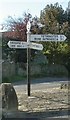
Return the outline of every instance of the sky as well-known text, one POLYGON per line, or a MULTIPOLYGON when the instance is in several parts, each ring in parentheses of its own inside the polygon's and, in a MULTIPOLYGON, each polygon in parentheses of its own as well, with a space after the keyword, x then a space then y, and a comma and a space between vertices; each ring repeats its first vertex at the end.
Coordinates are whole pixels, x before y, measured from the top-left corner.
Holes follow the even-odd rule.
MULTIPOLYGON (((15 18, 19 17, 23 17, 22 16, 24 12, 28 13, 28 12, 32 14, 32 17, 37 16, 39 17, 40 15, 40 11, 44 9, 47 4, 51 5, 49 4, 53 3, 52 4, 56 3, 56 0, 0 0, 0 24, 4 22, 6 20, 9 15, 13 17, 17 17, 15 18)), ((57 3, 58 1, 59 5, 63 5, 62 6, 65 11, 68 5, 69 0, 58 0, 57 3)))

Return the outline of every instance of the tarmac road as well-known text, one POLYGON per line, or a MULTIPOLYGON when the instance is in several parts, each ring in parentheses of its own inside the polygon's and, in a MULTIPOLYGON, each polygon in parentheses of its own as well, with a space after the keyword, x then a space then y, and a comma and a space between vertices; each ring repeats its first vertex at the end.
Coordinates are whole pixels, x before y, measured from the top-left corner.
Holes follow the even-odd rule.
MULTIPOLYGON (((52 78, 49 77, 45 78, 35 79, 31 80, 31 92, 36 91, 40 91, 38 90, 42 91, 41 90, 45 91, 47 89, 48 91, 48 88, 54 88, 61 87, 59 86, 63 83, 65 83, 69 82, 68 78, 52 78)), ((69 116, 68 118, 68 113, 67 112, 69 111, 64 110, 66 111, 59 110, 61 111, 56 111, 56 115, 55 116, 55 111, 50 111, 52 112, 49 111, 48 113, 44 113, 43 114, 47 114, 47 120, 68 120, 69 116)), ((39 115, 40 114, 40 115, 41 117, 40 118, 38 118, 37 117, 34 112, 34 115, 33 113, 29 113, 21 112, 22 113, 17 112, 17 115, 18 117, 14 119, 16 119, 19 120, 17 119, 21 120, 19 119, 23 120, 21 119, 26 120, 46 120, 46 118, 42 118, 41 119, 42 116, 42 114, 43 113, 37 113, 39 114, 36 114, 39 116, 39 115), (19 116, 23 116, 24 117, 21 117, 19 116)), ((27 93, 27 80, 23 80, 25 81, 21 81, 14 83, 13 84, 14 87, 17 92, 27 93)), ((15 118, 15 113, 14 112, 12 116, 11 114, 11 118, 13 115, 15 118)), ((8 117, 7 120, 10 120, 8 117)), ((4 119, 6 120, 6 118, 4 119)), ((8 116, 9 118, 9 115, 8 116)))
MULTIPOLYGON (((57 88, 55 87, 61 87, 59 86, 63 83, 65 83, 69 82, 69 79, 64 77, 65 78, 55 78, 45 77, 47 78, 43 78, 35 79, 31 80, 31 85, 30 83, 31 87, 31 91, 35 90, 33 91, 44 90, 50 88, 55 88, 53 87, 57 88)), ((23 92, 27 92, 27 80, 23 80, 25 81, 20 81, 16 83, 13 83, 13 85, 16 91, 18 92, 19 91, 23 92)))

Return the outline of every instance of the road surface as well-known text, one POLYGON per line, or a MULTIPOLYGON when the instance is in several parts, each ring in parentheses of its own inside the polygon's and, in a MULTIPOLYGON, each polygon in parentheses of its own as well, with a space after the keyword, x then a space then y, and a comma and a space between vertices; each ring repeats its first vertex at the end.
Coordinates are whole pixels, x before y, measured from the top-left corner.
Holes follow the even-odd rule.
MULTIPOLYGON (((37 79, 39 78, 31 80, 31 91, 46 90, 44 89, 52 88, 61 87, 59 86, 63 83, 65 83, 69 82, 68 78, 63 77, 65 78, 53 78, 48 77, 44 78, 41 78, 37 79)), ((21 81, 13 83, 13 85, 16 91, 18 92, 19 91, 23 92, 27 92, 27 80, 23 80, 25 81, 21 81)))
POLYGON ((52 78, 49 77, 45 78, 35 79, 31 80, 31 94, 33 91, 33 95, 34 94, 39 97, 37 99, 36 97, 34 98, 30 97, 32 98, 26 97, 28 96, 24 93, 27 93, 27 82, 26 80, 13 83, 13 85, 16 91, 19 95, 19 97, 18 97, 20 101, 20 103, 22 103, 21 107, 24 109, 25 105, 29 105, 30 107, 26 106, 28 107, 26 108, 29 108, 29 111, 32 106, 33 108, 34 110, 34 106, 36 109, 36 104, 38 104, 37 108, 38 107, 44 107, 42 108, 46 107, 47 108, 46 111, 47 112, 33 112, 21 111, 21 112, 19 111, 15 113, 16 112, 12 113, 7 113, 7 117, 9 117, 9 115, 12 119, 12 116, 17 119, 18 117, 18 119, 21 118, 24 120, 47 120, 45 119, 50 120, 68 120, 69 116, 68 115, 68 111, 67 109, 52 109, 48 109, 48 106, 52 107, 56 107, 57 106, 59 108, 59 106, 62 107, 59 105, 64 104, 60 102, 63 102, 67 105, 67 101, 68 97, 66 97, 67 95, 67 93, 63 92, 62 95, 60 89, 59 92, 58 92, 57 91, 56 88, 60 87, 62 83, 67 83, 68 81, 69 83, 68 78, 52 78), (46 99, 44 95, 45 95, 45 91, 49 92, 47 93, 46 94, 47 94, 46 99), (43 94, 43 100, 41 97, 42 95, 40 94, 43 94), (39 106, 39 103, 40 105, 44 104, 44 105, 44 106, 39 106), (49 91, 50 89, 53 90, 51 94, 51 91, 49 91), (37 95, 39 92, 40 97, 37 95), (53 95, 56 97, 54 99, 53 95), (60 96, 58 96, 57 92, 58 93, 60 94, 58 95, 60 96), (52 96, 49 96, 49 94, 52 95, 52 96), (45 105, 46 104, 48 105, 45 106, 45 105), (55 93, 57 94, 55 94, 53 93, 55 93), (63 98, 62 96, 63 94, 63 98), (39 101, 40 98, 40 102, 39 101), (51 89, 52 88, 54 89, 51 89), (60 100, 61 98, 61 101, 60 100))

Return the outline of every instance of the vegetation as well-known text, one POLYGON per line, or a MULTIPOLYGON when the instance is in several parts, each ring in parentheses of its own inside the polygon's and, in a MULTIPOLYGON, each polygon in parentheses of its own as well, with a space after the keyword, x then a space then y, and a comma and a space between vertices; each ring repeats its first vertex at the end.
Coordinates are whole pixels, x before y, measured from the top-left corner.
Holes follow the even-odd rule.
POLYGON ((8 83, 12 82, 11 83, 18 81, 24 81, 22 82, 26 81, 26 76, 22 76, 18 75, 17 76, 15 75, 13 76, 7 77, 3 77, 2 80, 3 83, 7 82, 8 83))
MULTIPOLYGON (((70 75, 70 72, 70 41, 70 11, 64 11, 62 7, 62 6, 57 3, 49 5, 45 5, 47 6, 41 11, 40 18, 36 17, 32 18, 31 14, 28 13, 27 15, 26 12, 22 18, 14 19, 10 16, 8 17, 7 26, 9 32, 4 34, 3 43, 3 59, 10 59, 12 61, 18 62, 22 62, 22 61, 26 63, 26 50, 9 49, 7 45, 8 41, 13 39, 26 41, 26 25, 28 20, 30 19, 32 24, 31 31, 34 34, 63 34, 67 37, 66 41, 62 42, 42 42, 43 46, 44 46, 43 53, 43 54, 47 56, 48 60, 48 64, 59 64, 64 65, 67 69, 70 75), (42 27, 39 27, 38 23, 42 23, 44 25, 43 29, 42 27)), ((32 50, 31 53, 31 59, 32 61, 34 57, 36 52, 34 51, 36 50, 32 50)), ((4 27, 6 27, 5 25, 4 27)))
POLYGON ((69 18, 70 16, 70 12, 64 11, 61 5, 59 7, 59 4, 57 3, 53 5, 51 4, 52 5, 47 5, 41 12, 40 19, 42 24, 45 24, 45 26, 42 31, 43 33, 54 34, 65 34, 63 35, 67 36, 67 40, 63 42, 49 42, 45 43, 44 48, 44 55, 45 53, 48 57, 50 63, 54 62, 52 60, 53 58, 55 64, 56 63, 65 65, 68 70, 69 74, 70 72, 70 67, 69 63, 70 57, 70 29, 69 31, 70 27, 70 22, 69 18))

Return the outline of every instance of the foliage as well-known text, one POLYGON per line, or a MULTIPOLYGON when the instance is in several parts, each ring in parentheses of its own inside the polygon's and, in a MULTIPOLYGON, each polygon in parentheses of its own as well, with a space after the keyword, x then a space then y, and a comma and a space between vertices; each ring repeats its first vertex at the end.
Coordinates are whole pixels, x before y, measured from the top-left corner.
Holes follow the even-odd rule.
POLYGON ((5 83, 5 82, 8 83, 12 83, 17 81, 21 81, 25 82, 26 78, 26 76, 20 76, 18 75, 16 76, 17 75, 9 77, 4 77, 2 78, 2 82, 5 83))
POLYGON ((67 40, 63 42, 49 42, 43 43, 44 49, 44 53, 47 57, 48 55, 49 63, 54 63, 54 64, 56 63, 65 65, 69 72, 70 70, 70 64, 69 66, 70 55, 69 50, 70 52, 70 18, 69 20, 70 16, 70 11, 68 12, 63 10, 62 6, 57 3, 53 5, 51 4, 52 5, 47 5, 41 12, 40 16, 41 24, 42 22, 45 26, 42 31, 42 33, 46 34, 44 33, 50 34, 48 33, 53 34, 64 34, 67 38, 67 40))
POLYGON ((26 26, 28 19, 32 18, 31 17, 31 14, 25 14, 24 12, 24 17, 23 18, 19 18, 17 19, 13 18, 10 16, 9 16, 7 21, 5 22, 7 22, 4 27, 4 29, 7 29, 7 32, 3 33, 2 46, 3 52, 2 50, 3 54, 3 58, 4 60, 8 60, 18 62, 23 62, 21 61, 26 62, 26 50, 25 49, 21 50, 23 49, 10 49, 7 44, 9 40, 14 41, 14 40, 17 41, 26 41, 27 39, 26 30, 27 32, 26 27, 26 26))
MULTIPOLYGON (((7 27, 10 32, 7 33, 9 34, 5 37, 10 38, 5 40, 7 41, 3 41, 4 48, 3 52, 4 50, 4 56, 6 57, 8 57, 8 55, 13 56, 12 58, 14 59, 15 56, 15 62, 21 61, 25 61, 26 63, 26 55, 25 57, 26 51, 24 50, 14 50, 16 49, 12 50, 12 49, 10 50, 7 45, 6 45, 9 39, 13 40, 13 39, 26 41, 26 25, 28 20, 30 19, 31 21, 32 26, 31 29, 31 33, 36 34, 63 34, 67 37, 66 41, 62 42, 39 42, 42 43, 44 47, 43 52, 48 58, 49 63, 50 63, 54 64, 53 63, 63 64, 67 67, 68 71, 70 67, 69 65, 70 55, 70 51, 69 53, 70 49, 70 11, 64 11, 62 7, 62 6, 57 3, 56 2, 53 6, 53 4, 47 5, 46 6, 42 11, 41 9, 40 20, 37 16, 33 18, 32 18, 31 14, 27 13, 29 14, 24 13, 24 17, 16 19, 13 19, 10 15, 7 22, 7 26, 4 27, 7 27), (39 27, 38 23, 41 23, 45 26, 43 27, 39 27), (6 53, 6 56, 5 55, 6 53)), ((32 56, 31 58, 32 60, 35 54, 35 51, 32 50, 32 56)))

